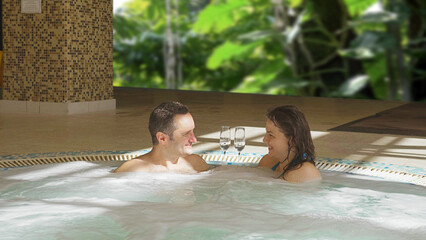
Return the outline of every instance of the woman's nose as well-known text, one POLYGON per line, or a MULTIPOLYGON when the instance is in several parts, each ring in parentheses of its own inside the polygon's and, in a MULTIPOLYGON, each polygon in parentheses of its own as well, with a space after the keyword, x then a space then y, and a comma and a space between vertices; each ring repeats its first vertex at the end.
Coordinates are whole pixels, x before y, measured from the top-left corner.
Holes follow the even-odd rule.
POLYGON ((263 138, 263 142, 266 143, 267 143, 267 135, 265 134, 263 138))

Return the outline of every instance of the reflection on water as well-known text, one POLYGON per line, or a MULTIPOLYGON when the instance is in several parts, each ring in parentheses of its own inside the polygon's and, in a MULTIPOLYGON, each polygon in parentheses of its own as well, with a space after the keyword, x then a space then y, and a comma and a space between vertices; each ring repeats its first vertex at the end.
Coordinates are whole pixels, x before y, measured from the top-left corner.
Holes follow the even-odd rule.
POLYGON ((273 178, 269 170, 244 167, 224 166, 200 174, 188 175, 161 173, 110 173, 116 163, 73 162, 56 165, 48 165, 14 169, 0 172, 0 230, 3 239, 207 239, 391 239, 421 239, 426 233, 426 192, 424 187, 376 180, 372 178, 340 173, 323 172, 324 181, 319 184, 295 185, 273 178))

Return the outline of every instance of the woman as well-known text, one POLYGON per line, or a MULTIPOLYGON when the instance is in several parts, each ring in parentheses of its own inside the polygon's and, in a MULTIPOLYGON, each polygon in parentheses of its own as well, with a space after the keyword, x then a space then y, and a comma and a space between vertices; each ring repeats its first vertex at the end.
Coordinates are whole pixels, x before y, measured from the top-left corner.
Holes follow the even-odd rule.
POLYGON ((315 158, 314 147, 310 132, 310 129, 303 113, 295 106, 288 105, 274 108, 267 113, 266 132, 263 140, 268 146, 269 153, 263 157, 257 166, 270 168, 277 173, 278 177, 290 182, 301 183, 321 180, 321 174, 315 166, 314 160, 315 158))

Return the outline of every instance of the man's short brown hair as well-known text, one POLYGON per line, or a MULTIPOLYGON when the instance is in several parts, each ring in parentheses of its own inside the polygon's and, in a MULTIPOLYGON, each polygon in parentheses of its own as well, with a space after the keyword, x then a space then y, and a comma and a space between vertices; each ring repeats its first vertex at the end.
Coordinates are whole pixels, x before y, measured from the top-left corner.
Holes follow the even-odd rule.
POLYGON ((173 101, 169 102, 164 102, 159 105, 154 109, 150 115, 149 122, 149 131, 151 135, 153 145, 158 145, 158 140, 156 136, 156 132, 162 132, 166 134, 172 138, 173 137, 173 133, 176 129, 174 122, 174 117, 178 114, 185 114, 189 113, 189 109, 181 103, 173 101))

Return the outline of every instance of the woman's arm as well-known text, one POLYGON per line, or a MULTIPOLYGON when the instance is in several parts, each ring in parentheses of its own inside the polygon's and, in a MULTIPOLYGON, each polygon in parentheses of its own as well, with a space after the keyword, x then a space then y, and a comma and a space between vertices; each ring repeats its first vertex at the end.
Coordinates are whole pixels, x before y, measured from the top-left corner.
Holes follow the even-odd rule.
POLYGON ((273 157, 268 154, 267 154, 263 156, 259 162, 257 166, 258 167, 272 168, 274 164, 278 162, 279 160, 273 157))

